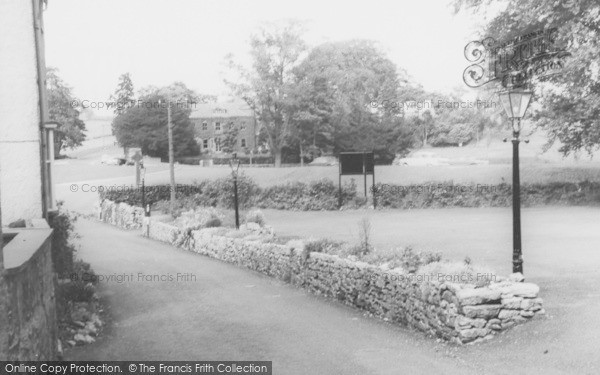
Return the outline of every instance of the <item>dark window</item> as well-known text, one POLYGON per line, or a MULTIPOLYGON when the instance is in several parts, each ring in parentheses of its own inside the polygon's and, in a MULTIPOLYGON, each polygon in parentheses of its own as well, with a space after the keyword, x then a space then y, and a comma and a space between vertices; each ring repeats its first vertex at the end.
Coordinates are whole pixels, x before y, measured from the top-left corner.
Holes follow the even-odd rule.
POLYGON ((208 129, 208 125, 206 121, 205 121, 203 122, 202 123, 202 130, 205 131, 208 129))
POLYGON ((241 147, 246 147, 246 139, 241 139, 241 147))
POLYGON ((209 144, 208 139, 203 139, 202 144, 203 149, 207 149, 209 146, 209 144))
POLYGON ((221 131, 221 123, 219 122, 215 122, 215 131, 221 131))

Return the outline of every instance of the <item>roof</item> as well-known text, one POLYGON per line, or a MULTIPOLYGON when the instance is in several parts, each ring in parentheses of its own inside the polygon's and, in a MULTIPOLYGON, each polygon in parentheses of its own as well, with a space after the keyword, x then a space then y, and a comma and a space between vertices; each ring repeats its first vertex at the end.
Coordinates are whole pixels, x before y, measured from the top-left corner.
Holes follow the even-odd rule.
POLYGON ((254 114, 252 110, 246 103, 238 101, 233 102, 209 103, 200 103, 196 105, 189 118, 218 118, 241 117, 254 117, 254 114))

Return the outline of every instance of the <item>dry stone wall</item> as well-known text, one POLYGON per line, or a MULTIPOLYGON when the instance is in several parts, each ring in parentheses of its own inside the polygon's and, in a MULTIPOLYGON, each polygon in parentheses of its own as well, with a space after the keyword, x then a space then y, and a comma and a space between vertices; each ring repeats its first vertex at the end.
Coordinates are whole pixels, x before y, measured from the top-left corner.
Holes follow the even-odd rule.
POLYGON ((7 327, 0 327, 0 333, 8 338, 6 353, 0 353, 1 360, 37 361, 42 360, 57 360, 57 322, 55 302, 55 275, 53 271, 50 248, 51 244, 49 236, 42 246, 34 254, 30 259, 17 268, 7 269, 4 275, 7 293, 6 307, 8 319, 7 327))
POLYGON ((142 223, 144 216, 144 212, 143 208, 129 205, 125 203, 116 203, 109 200, 101 200, 97 208, 99 220, 125 229, 137 229, 142 227, 142 223))
MULTIPOLYGON (((208 228, 185 233, 181 229, 164 222, 148 219, 143 222, 142 233, 157 240, 176 245, 197 253, 260 272, 360 309, 387 321, 413 327, 430 335, 458 343, 469 343, 491 338, 500 331, 544 313, 542 299, 538 297, 539 287, 535 284, 523 282, 517 273, 507 279, 481 287, 471 284, 447 282, 442 275, 431 275, 427 278, 418 278, 414 275, 393 270, 384 270, 374 265, 322 253, 305 253, 301 241, 292 241, 286 245, 265 242, 256 236, 241 238, 225 237, 221 228, 208 228)), ((128 210, 118 210, 115 212, 128 212, 128 210)), ((116 218, 115 223, 123 222, 116 218)))

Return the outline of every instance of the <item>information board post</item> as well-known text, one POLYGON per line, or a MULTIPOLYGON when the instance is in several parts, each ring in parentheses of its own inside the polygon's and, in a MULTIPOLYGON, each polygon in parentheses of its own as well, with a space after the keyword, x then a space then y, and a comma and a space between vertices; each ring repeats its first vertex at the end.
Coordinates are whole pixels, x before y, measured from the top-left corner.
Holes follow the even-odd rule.
POLYGON ((375 180, 375 170, 373 167, 372 178, 372 189, 373 201, 373 205, 374 209, 376 209, 377 203, 376 195, 375 180))
POLYGON ((364 195, 366 199, 367 197, 367 177, 366 158, 366 154, 364 151, 362 156, 363 168, 364 186, 364 195))
POLYGON ((375 185, 374 162, 374 153, 372 152, 361 151, 363 152, 346 152, 340 153, 339 160, 340 160, 339 167, 339 198, 338 205, 340 209, 343 203, 342 196, 342 192, 341 179, 342 175, 363 175, 364 180, 363 185, 365 198, 368 197, 367 188, 367 175, 370 174, 373 176, 373 187, 372 191, 373 195, 373 201, 374 209, 376 206, 375 185))
POLYGON ((341 178, 342 174, 341 169, 341 164, 340 162, 339 173, 339 180, 338 185, 339 189, 338 194, 338 208, 341 208, 342 204, 342 193, 341 178))

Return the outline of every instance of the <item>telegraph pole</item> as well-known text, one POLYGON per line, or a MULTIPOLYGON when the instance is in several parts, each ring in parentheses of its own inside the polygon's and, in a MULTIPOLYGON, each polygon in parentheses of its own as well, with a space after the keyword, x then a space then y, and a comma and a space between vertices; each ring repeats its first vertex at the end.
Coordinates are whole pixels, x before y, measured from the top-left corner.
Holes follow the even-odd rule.
POLYGON ((169 100, 167 100, 168 127, 168 134, 169 156, 170 180, 170 210, 172 215, 175 210, 176 190, 175 182, 174 163, 173 136, 173 128, 171 112, 171 104, 169 100))

